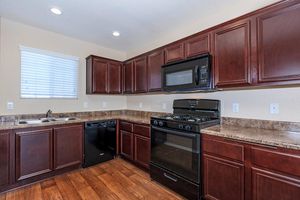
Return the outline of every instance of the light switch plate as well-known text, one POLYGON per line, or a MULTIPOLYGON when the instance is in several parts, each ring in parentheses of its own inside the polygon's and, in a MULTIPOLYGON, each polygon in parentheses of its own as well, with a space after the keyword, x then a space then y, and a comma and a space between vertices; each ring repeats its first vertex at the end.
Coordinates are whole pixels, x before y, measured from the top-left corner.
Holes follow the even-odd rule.
POLYGON ((162 105, 162 109, 165 110, 166 110, 166 103, 163 103, 162 105))
POLYGON ((143 107, 143 103, 141 101, 139 104, 139 108, 142 108, 143 107))
POLYGON ((105 102, 102 102, 102 108, 106 108, 107 106, 107 102, 103 101, 105 102))
POLYGON ((83 105, 84 108, 88 108, 88 102, 84 102, 83 105))
POLYGON ((239 103, 233 103, 232 106, 232 112, 237 113, 239 112, 239 103))
POLYGON ((279 104, 277 103, 271 103, 270 106, 270 114, 279 114, 279 104))

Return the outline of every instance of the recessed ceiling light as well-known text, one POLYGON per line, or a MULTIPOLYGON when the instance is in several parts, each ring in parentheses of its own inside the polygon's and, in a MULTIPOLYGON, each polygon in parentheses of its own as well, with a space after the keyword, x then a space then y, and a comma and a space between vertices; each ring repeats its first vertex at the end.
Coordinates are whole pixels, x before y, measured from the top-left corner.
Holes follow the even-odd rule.
POLYGON ((60 9, 56 8, 51 8, 51 10, 50 8, 51 12, 57 15, 61 15, 62 13, 62 11, 60 9))
POLYGON ((114 34, 112 35, 116 37, 120 36, 120 33, 117 31, 115 31, 111 34, 114 34))

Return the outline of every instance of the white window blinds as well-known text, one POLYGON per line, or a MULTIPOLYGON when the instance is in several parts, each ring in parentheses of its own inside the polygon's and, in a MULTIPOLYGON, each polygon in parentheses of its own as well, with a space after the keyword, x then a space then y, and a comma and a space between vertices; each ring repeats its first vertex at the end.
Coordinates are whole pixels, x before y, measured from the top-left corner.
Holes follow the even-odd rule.
POLYGON ((78 66, 79 60, 77 57, 62 55, 56 53, 22 46, 20 47, 21 55, 21 98, 77 98, 78 78, 78 66))

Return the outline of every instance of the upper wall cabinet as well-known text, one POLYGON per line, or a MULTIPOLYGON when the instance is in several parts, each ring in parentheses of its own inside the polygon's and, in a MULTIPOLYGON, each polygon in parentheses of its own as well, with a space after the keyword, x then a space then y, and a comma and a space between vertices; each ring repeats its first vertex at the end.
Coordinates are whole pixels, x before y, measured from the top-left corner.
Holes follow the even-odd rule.
POLYGON ((185 41, 185 54, 187 58, 192 57, 205 53, 209 52, 210 49, 209 44, 209 35, 207 34, 200 34, 202 35, 197 35, 185 41))
POLYGON ((300 83, 300 8, 300 4, 294 4, 293 1, 291 5, 284 5, 263 13, 256 18, 257 24, 257 35, 258 71, 258 83, 266 85, 276 85, 300 83))
POLYGON ((164 54, 163 50, 158 50, 148 55, 148 90, 149 92, 156 91, 160 91, 161 89, 161 66, 164 65, 164 54))
POLYGON ((86 72, 86 93, 89 94, 108 94, 110 93, 119 94, 123 91, 121 90, 122 76, 121 63, 119 62, 108 59, 103 58, 94 56, 90 56, 85 60, 87 61, 86 72))
POLYGON ((223 26, 213 32, 213 47, 214 67, 214 71, 215 85, 218 87, 228 87, 249 85, 251 82, 251 78, 250 74, 251 70, 250 61, 251 50, 250 45, 250 21, 244 20, 225 26, 223 26))
POLYGON ((124 93, 133 93, 134 79, 134 61, 129 61, 124 64, 123 73, 123 89, 124 93))
POLYGON ((184 44, 183 42, 178 42, 180 43, 174 43, 170 45, 165 48, 165 62, 168 63, 178 61, 185 59, 184 44))
POLYGON ((113 94, 118 94, 122 93, 122 64, 119 62, 110 62, 108 68, 108 93, 113 94))
POLYGON ((137 58, 136 58, 134 62, 135 63, 134 70, 135 68, 134 85, 134 92, 136 93, 140 93, 147 92, 147 83, 148 85, 147 78, 147 57, 145 56, 137 58))

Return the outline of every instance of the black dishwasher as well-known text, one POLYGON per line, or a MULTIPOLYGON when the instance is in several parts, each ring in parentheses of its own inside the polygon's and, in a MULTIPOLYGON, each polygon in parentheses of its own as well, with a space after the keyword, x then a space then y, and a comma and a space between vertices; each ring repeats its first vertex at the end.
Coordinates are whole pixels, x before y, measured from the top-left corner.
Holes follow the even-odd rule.
POLYGON ((83 167, 87 167, 106 161, 110 160, 114 158, 116 154, 116 120, 107 120, 105 121, 93 121, 85 123, 84 146, 84 160, 83 167))

